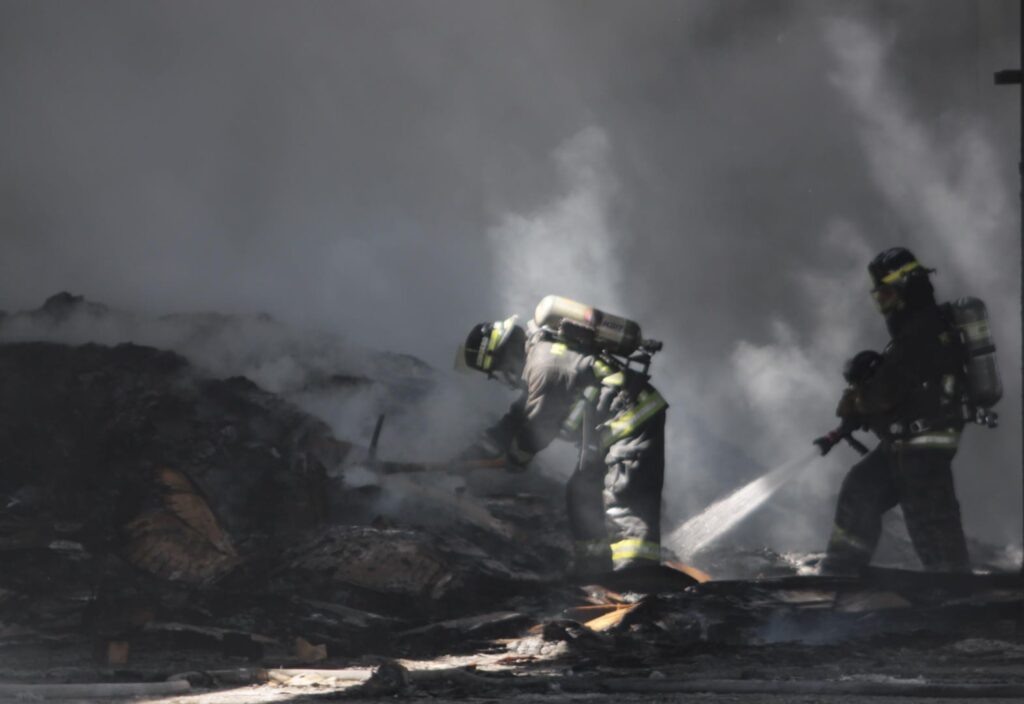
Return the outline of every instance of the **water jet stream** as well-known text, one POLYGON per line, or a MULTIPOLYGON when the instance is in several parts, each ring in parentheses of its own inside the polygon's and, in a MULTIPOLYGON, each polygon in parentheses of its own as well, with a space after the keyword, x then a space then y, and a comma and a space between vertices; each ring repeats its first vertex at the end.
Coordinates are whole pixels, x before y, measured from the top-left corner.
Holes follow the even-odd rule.
POLYGON ((781 487, 796 476, 816 458, 820 456, 818 451, 812 448, 798 458, 775 468, 714 503, 672 531, 664 542, 665 546, 673 551, 680 560, 686 561, 722 537, 763 504, 781 487))

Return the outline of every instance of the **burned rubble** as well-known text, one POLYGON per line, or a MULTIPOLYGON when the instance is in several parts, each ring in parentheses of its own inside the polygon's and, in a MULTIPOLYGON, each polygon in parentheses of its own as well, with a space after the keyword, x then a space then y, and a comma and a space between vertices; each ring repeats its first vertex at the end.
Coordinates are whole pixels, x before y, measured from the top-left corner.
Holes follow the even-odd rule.
MULTIPOLYGON (((842 674, 902 676, 899 657, 915 659, 930 684, 1022 687, 1024 680, 1017 627, 1024 604, 1019 576, 1008 574, 939 576, 876 568, 859 579, 814 577, 815 557, 720 545, 701 557, 711 576, 681 565, 678 580, 652 583, 641 592, 569 582, 563 571, 569 556, 559 485, 535 474, 512 490, 486 480, 488 469, 453 477, 444 465, 377 461, 366 447, 336 438, 324 422, 243 376, 220 378, 178 353, 138 344, 79 344, 22 341, 0 344, 0 643, 2 681, 103 682, 167 680, 200 688, 270 683, 301 693, 316 685, 360 696, 411 694, 491 696, 498 693, 742 691, 726 683, 832 681, 842 674), (922 657, 932 649, 943 652, 945 670, 922 657), (965 680, 956 667, 975 667, 965 680)), ((108 314, 102 306, 59 296, 47 302, 46 321, 108 314)), ((340 368, 322 377, 333 394, 375 381, 340 368)))
MULTIPOLYGON (((524 523, 547 509, 536 496, 495 496, 493 515, 485 497, 476 498, 411 482, 352 487, 343 482, 346 467, 365 473, 365 451, 334 438, 326 424, 244 378, 212 379, 178 354, 139 345, 66 345, 44 341, 0 344, 0 496, 0 545, 6 566, 0 575, 0 614, 5 636, 88 637, 99 643, 131 643, 159 639, 198 643, 251 657, 279 644, 290 655, 298 638, 328 647, 315 655, 400 651, 389 635, 407 631, 420 649, 431 631, 417 632, 426 622, 457 618, 554 579, 547 566, 552 553, 563 563, 566 546, 555 541, 533 551, 520 540, 524 523), (374 511, 384 493, 398 486, 406 497, 455 515, 447 526, 400 525, 374 511)), ((43 314, 58 322, 83 302, 60 295, 48 301, 43 314)), ((104 309, 91 303, 86 314, 103 314, 104 309)))

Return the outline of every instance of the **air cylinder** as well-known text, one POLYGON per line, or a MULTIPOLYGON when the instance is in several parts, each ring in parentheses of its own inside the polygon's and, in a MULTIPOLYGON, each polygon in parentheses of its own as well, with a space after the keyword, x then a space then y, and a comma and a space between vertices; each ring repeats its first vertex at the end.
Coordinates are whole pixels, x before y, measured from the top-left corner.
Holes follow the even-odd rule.
POLYGON ((959 330, 968 354, 965 368, 969 399, 977 407, 992 408, 1002 397, 1002 386, 996 360, 996 349, 992 337, 986 305, 982 300, 971 297, 964 297, 953 302, 952 307, 954 321, 959 330))
POLYGON ((601 348, 614 355, 628 356, 637 350, 642 341, 641 328, 636 322, 611 314, 564 297, 550 295, 543 298, 535 310, 534 322, 538 325, 557 331, 564 320, 587 327, 594 331, 595 342, 601 348))

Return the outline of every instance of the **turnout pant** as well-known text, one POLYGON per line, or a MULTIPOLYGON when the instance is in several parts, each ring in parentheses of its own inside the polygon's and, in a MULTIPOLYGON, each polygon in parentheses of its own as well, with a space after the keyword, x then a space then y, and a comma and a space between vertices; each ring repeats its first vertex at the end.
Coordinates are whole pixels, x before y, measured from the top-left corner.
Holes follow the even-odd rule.
POLYGON ((615 442, 607 449, 603 458, 594 457, 580 463, 567 485, 567 506, 570 526, 576 546, 577 571, 587 573, 616 571, 660 563, 660 529, 661 497, 664 478, 665 415, 663 411, 650 418, 635 434, 615 442))
POLYGON ((852 468, 843 482, 838 500, 834 526, 821 571, 829 573, 850 573, 868 565, 879 541, 883 514, 898 504, 902 507, 907 528, 915 550, 927 571, 962 572, 970 569, 958 502, 955 494, 951 463, 957 450, 944 448, 895 447, 884 441, 852 468))

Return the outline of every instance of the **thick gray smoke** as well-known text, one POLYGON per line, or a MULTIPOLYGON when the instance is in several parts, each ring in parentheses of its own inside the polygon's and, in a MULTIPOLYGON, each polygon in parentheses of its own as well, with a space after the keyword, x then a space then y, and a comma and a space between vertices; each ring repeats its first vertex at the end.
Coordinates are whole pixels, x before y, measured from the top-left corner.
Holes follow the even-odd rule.
MULTIPOLYGON (((81 4, 8 0, 0 10, 0 220, 0 309, 31 308, 61 289, 143 314, 182 311, 270 314, 289 330, 322 330, 335 349, 385 349, 415 354, 443 372, 434 405, 386 426, 403 453, 443 456, 509 400, 493 383, 446 376, 455 346, 475 322, 531 312, 540 295, 558 292, 636 319, 667 347, 654 361, 655 382, 672 403, 667 502, 671 519, 685 518, 763 469, 795 457, 832 425, 842 360, 860 349, 884 345, 884 329, 867 296, 866 262, 881 248, 903 243, 936 269, 940 296, 982 296, 994 315, 1006 389, 1001 430, 969 429, 956 472, 968 532, 985 540, 1020 540, 1019 336, 1016 307, 1016 93, 992 86, 991 72, 1016 65, 1017 3, 712 0, 477 3, 472 0, 304 2, 105 1, 81 4)), ((776 497, 768 538, 775 548, 823 546, 849 450, 840 449, 776 497)), ((266 385, 293 383, 292 345, 258 324, 203 355, 205 365, 252 372, 266 385)), ((321 398, 309 401, 348 439, 364 438, 379 399, 346 407, 321 398)), ((317 355, 317 344, 304 336, 295 356, 317 355)), ((109 340, 109 333, 85 329, 79 337, 109 340)), ((324 369, 339 358, 323 352, 324 369)))
POLYGON ((610 144, 607 134, 599 128, 588 127, 571 137, 557 149, 554 158, 560 180, 552 201, 544 204, 535 213, 505 215, 488 233, 496 254, 496 288, 506 309, 521 313, 527 321, 540 299, 552 292, 610 310, 627 310, 623 286, 624 271, 616 252, 622 237, 611 225, 610 214, 616 189, 609 157, 610 144))

